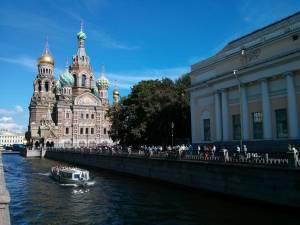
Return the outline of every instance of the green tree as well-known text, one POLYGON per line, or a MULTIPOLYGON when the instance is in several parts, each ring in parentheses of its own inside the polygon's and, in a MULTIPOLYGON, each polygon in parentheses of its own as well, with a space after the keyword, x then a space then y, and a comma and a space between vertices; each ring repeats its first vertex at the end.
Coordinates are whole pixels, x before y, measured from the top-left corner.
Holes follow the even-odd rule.
POLYGON ((110 135, 112 139, 126 145, 155 144, 170 144, 171 140, 171 122, 174 122, 175 126, 174 131, 176 138, 190 138, 190 117, 189 96, 186 90, 190 84, 190 80, 188 75, 184 75, 174 82, 170 79, 164 78, 161 80, 152 80, 142 81, 132 87, 131 93, 125 98, 123 98, 119 104, 111 106, 107 114, 112 122, 112 125, 110 135))

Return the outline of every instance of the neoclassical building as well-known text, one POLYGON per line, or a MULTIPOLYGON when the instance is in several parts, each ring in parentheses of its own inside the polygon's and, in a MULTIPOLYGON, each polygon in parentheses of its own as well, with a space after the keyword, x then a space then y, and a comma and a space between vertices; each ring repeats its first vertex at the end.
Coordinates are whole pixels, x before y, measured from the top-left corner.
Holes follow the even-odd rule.
MULTIPOLYGON (((78 45, 77 53, 72 58, 71 65, 67 66, 62 74, 60 74, 58 80, 54 80, 54 60, 49 52, 47 43, 43 54, 38 60, 38 73, 34 82, 34 92, 29 107, 29 114, 30 112, 28 131, 26 136, 29 142, 33 145, 43 144, 46 145, 53 145, 59 147, 93 147, 102 144, 108 144, 113 143, 108 134, 110 127, 110 121, 104 116, 109 106, 108 95, 109 80, 104 76, 104 70, 102 67, 102 73, 98 80, 94 81, 94 76, 89 57, 86 52, 85 45, 86 35, 81 24, 81 30, 77 33, 78 45), (96 88, 93 84, 96 83, 96 88)), ((119 97, 119 91, 115 89, 113 95, 116 102, 119 97)))
POLYGON ((264 142, 273 143, 272 147, 282 143, 299 143, 300 135, 300 19, 300 13, 297 13, 230 42, 220 51, 212 57, 192 65, 190 74, 191 80, 190 94, 192 135, 192 143, 198 143, 215 142, 228 143, 242 139, 249 145, 264 142))

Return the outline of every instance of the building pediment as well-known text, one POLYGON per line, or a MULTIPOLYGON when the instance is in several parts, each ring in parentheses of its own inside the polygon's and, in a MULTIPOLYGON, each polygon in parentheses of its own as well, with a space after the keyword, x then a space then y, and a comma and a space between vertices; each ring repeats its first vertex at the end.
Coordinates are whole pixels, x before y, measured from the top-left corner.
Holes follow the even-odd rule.
POLYGON ((84 93, 80 95, 75 98, 74 105, 93 106, 101 106, 101 101, 97 97, 90 93, 84 93))

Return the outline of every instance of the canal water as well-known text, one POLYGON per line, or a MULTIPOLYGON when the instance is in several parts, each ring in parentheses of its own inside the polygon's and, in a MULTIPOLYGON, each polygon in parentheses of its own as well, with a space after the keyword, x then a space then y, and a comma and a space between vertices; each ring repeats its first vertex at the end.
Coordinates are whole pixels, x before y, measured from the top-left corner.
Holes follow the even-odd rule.
POLYGON ((87 188, 74 188, 61 186, 49 177, 50 168, 58 163, 47 159, 28 159, 15 155, 4 155, 3 159, 6 182, 11 196, 10 210, 12 225, 25 225, 29 224, 46 225, 93 225, 182 225, 206 225, 273 224, 299 224, 299 213, 289 210, 278 208, 226 198, 205 193, 178 188, 174 186, 129 176, 122 175, 105 171, 90 171, 96 182, 95 186, 87 188))

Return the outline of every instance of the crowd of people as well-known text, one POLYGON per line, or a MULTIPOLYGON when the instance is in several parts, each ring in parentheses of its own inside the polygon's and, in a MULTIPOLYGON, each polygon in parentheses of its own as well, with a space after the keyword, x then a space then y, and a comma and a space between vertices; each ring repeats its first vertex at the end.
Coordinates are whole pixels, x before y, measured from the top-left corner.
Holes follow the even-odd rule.
MULTIPOLYGON (((72 149, 78 151, 85 153, 89 153, 95 152, 103 154, 111 154, 138 155, 151 157, 158 156, 171 157, 176 158, 180 158, 192 155, 196 156, 200 156, 206 160, 215 157, 221 157, 225 159, 229 159, 229 157, 239 159, 258 158, 262 156, 261 154, 252 152, 248 152, 247 146, 243 144, 242 148, 238 145, 230 149, 225 146, 217 146, 213 144, 197 145, 187 145, 183 144, 174 146, 168 145, 164 146, 160 145, 143 145, 135 147, 131 146, 111 145, 102 145, 92 149, 88 148, 84 148, 72 149)), ((298 155, 298 151, 295 146, 289 145, 288 148, 288 152, 293 152, 298 155)))
MULTIPOLYGON (((183 145, 177 145, 173 146, 167 145, 168 146, 156 145, 142 145, 135 148, 131 146, 122 146, 118 145, 110 146, 98 146, 97 149, 98 152, 105 153, 109 152, 113 154, 117 153, 122 154, 136 154, 154 156, 152 155, 167 154, 173 155, 176 154, 179 156, 192 155, 202 155, 206 158, 211 157, 218 155, 225 155, 229 150, 225 147, 218 147, 214 145, 200 145, 194 146, 190 144, 186 145, 182 144, 183 145)), ((233 154, 237 156, 247 156, 247 145, 243 145, 242 150, 238 145, 233 153, 233 154)))

